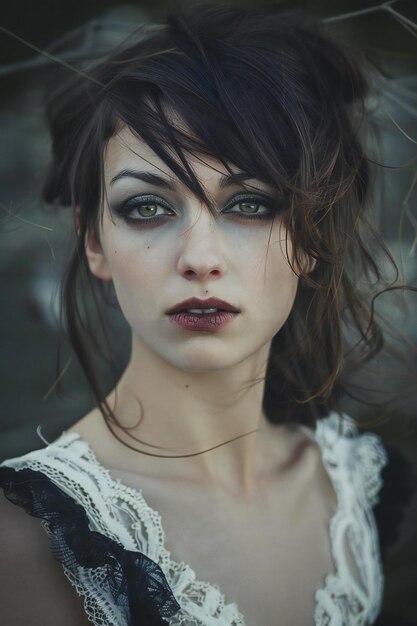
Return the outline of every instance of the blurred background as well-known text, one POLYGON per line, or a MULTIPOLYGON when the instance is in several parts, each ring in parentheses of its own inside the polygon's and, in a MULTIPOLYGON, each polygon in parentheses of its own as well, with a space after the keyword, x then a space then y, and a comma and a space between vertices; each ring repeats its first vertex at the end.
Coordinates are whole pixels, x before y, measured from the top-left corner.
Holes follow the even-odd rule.
MULTIPOLYGON (((53 59, 39 53, 39 48, 70 63, 75 50, 104 50, 119 42, 140 23, 162 21, 173 3, 147 0, 126 3, 103 0, 44 1, 40 3, 15 1, 3 4, 0 35, 0 78, 2 86, 0 104, 0 240, 0 317, 0 461, 45 445, 37 430, 40 425, 42 436, 51 441, 91 409, 94 403, 83 375, 59 327, 59 285, 69 253, 72 221, 68 208, 57 211, 42 205, 40 191, 51 148, 42 117, 42 95, 54 79, 53 59)), ((286 8, 301 8, 323 20, 330 32, 361 49, 381 71, 376 95, 367 104, 372 113, 362 133, 375 159, 385 167, 378 167, 371 215, 400 266, 406 284, 417 285, 417 212, 416 208, 417 104, 417 2, 410 0, 382 3, 347 0, 308 0, 297 2, 276 2, 286 8)), ((376 307, 390 323, 389 345, 395 346, 400 358, 384 355, 365 373, 358 373, 358 396, 362 396, 359 384, 374 390, 363 397, 368 404, 347 397, 344 410, 375 433, 417 473, 417 295, 409 294, 401 300, 392 292, 378 299, 376 307)), ((400 523, 398 539, 386 556, 385 620, 377 623, 396 626, 417 625, 417 500, 415 492, 400 523)), ((115 369, 121 372, 128 357, 128 331, 115 306, 108 313, 121 349, 115 369)), ((115 383, 110 373, 103 368, 103 378, 109 390, 115 383)), ((239 5, 254 5, 249 0, 239 5)))

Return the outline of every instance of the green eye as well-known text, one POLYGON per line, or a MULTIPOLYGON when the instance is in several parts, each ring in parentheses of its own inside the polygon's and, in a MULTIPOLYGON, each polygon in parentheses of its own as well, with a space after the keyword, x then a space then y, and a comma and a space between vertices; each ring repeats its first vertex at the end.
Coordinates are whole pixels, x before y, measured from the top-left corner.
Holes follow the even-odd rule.
POLYGON ((239 216, 247 219, 272 220, 274 216, 278 211, 271 198, 265 197, 243 196, 234 197, 224 211, 226 213, 239 216), (238 210, 229 210, 237 207, 238 210))
POLYGON ((167 203, 161 198, 153 196, 136 196, 119 205, 114 208, 115 212, 123 218, 127 222, 131 223, 136 222, 136 223, 143 222, 143 223, 157 221, 171 215, 175 215, 175 214, 167 203))
POLYGON ((239 202, 238 205, 239 209, 246 213, 256 213, 260 206, 262 206, 258 203, 250 202, 239 202))
POLYGON ((158 206, 156 203, 148 203, 144 204, 140 204, 133 208, 137 209, 142 214, 146 217, 152 217, 156 214, 158 206))

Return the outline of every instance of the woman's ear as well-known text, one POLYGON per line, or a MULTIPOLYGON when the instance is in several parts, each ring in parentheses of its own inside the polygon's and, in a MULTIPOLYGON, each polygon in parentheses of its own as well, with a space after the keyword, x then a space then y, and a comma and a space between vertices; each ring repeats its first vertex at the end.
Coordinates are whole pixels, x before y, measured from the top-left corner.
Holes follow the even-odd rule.
MULTIPOLYGON (((93 231, 86 231, 84 246, 89 268, 91 273, 102 280, 113 280, 102 248, 98 239, 93 231)), ((80 233, 80 207, 75 207, 75 229, 78 236, 80 233)))
MULTIPOLYGON (((112 277, 109 269, 108 264, 100 243, 94 232, 87 230, 85 238, 85 249, 90 271, 96 277, 105 281, 111 281, 112 277)), ((75 222, 77 235, 80 231, 80 210, 77 206, 75 214, 75 222)))
POLYGON ((87 231, 85 239, 85 249, 88 262, 91 273, 96 277, 104 281, 112 281, 112 276, 108 264, 101 245, 93 231, 87 231))

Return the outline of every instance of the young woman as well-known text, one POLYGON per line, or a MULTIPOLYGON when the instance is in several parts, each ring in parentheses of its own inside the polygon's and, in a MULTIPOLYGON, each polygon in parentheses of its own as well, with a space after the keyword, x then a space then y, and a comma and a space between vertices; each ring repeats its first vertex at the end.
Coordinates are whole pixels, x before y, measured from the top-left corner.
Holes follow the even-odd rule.
POLYGON ((48 98, 47 115, 53 143, 53 158, 44 190, 45 200, 73 208, 75 244, 63 285, 66 330, 95 395, 96 407, 45 448, 2 462, 0 480, 7 499, 2 499, 1 583, 3 624, 138 625, 159 624, 205 626, 362 625, 374 623, 380 611, 383 586, 379 539, 373 512, 387 455, 377 435, 359 432, 352 419, 339 412, 347 366, 374 355, 382 337, 371 311, 371 277, 378 288, 379 270, 366 241, 366 205, 371 193, 369 161, 358 135, 368 82, 358 60, 303 14, 199 4, 172 15, 163 27, 139 29, 135 38, 92 67, 77 72, 48 98), (95 373, 78 288, 80 279, 88 296, 110 287, 131 330, 131 357, 123 374, 106 397, 95 373))

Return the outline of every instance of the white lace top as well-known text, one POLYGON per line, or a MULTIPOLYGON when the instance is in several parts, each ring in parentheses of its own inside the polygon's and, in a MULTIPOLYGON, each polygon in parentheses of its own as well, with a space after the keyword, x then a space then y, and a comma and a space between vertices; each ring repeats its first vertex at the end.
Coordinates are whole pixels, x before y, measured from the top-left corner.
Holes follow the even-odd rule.
MULTIPOLYGON (((308 435, 316 440, 322 452, 323 463, 330 477, 337 495, 338 506, 329 528, 331 546, 336 573, 326 576, 324 587, 316 591, 314 619, 315 626, 364 626, 374 622, 380 611, 383 588, 383 577, 377 530, 372 508, 378 501, 378 493, 382 483, 380 472, 387 461, 387 455, 378 436, 370 433, 359 434, 351 418, 333 413, 318 423, 315 432, 303 427, 308 435), (352 556, 363 583, 359 585, 352 572, 352 556)), ((197 580, 194 571, 186 563, 173 561, 165 547, 160 515, 147 504, 141 492, 114 480, 107 469, 100 464, 88 444, 78 434, 64 432, 55 442, 44 448, 13 459, 8 459, 0 465, 19 470, 26 468, 41 472, 81 505, 86 512, 90 529, 116 541, 127 550, 140 551, 160 566, 181 609, 166 621, 172 626, 256 626, 247 624, 236 603, 227 603, 217 585, 197 580)), ((99 568, 78 567, 77 573, 63 566, 66 575, 79 594, 83 596, 86 615, 94 626, 129 626, 125 614, 102 585, 104 574, 99 568)), ((42 523, 48 533, 48 526, 42 523)))

